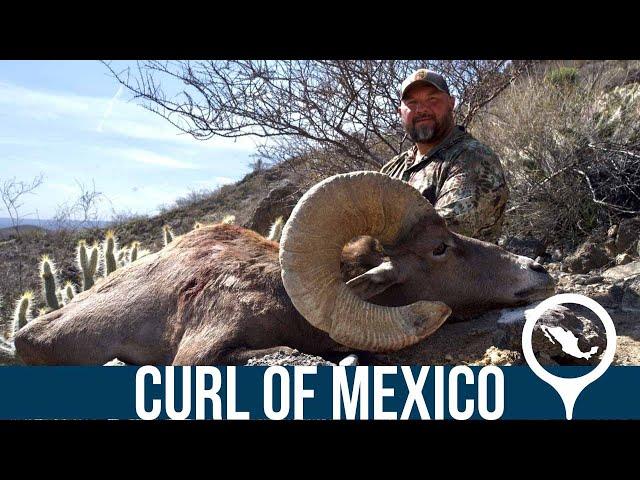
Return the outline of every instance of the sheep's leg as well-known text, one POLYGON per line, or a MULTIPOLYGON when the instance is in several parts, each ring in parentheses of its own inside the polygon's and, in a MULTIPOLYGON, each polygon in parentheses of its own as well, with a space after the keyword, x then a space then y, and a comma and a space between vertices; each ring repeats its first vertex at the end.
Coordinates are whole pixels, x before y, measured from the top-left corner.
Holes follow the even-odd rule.
POLYGON ((280 351, 290 355, 293 351, 292 347, 280 346, 262 349, 253 349, 241 346, 233 346, 226 342, 218 342, 214 341, 206 334, 192 336, 187 336, 182 340, 172 363, 174 365, 245 365, 249 359, 275 353, 280 351))

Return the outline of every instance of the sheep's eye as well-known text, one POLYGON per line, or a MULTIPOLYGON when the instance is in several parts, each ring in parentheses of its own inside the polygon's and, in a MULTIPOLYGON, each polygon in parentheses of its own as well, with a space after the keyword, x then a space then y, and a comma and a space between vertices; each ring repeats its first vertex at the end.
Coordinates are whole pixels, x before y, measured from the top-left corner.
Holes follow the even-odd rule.
POLYGON ((432 254, 435 256, 443 256, 447 249, 447 245, 444 243, 442 243, 436 247, 433 251, 432 254))

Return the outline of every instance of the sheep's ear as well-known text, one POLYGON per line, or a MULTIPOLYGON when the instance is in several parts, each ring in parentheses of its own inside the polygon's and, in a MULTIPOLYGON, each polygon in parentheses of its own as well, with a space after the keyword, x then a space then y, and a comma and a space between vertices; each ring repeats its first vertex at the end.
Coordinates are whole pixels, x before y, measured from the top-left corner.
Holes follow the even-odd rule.
POLYGON ((403 278, 398 268, 389 261, 387 261, 354 278, 346 283, 356 295, 365 300, 381 293, 391 286, 402 282, 403 278))

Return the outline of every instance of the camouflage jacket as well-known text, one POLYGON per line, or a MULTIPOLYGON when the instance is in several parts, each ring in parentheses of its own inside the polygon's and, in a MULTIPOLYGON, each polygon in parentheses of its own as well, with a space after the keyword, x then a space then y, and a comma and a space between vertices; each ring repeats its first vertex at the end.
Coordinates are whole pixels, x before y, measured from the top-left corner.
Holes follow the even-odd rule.
POLYGON ((438 145, 416 163, 417 145, 395 157, 381 168, 381 172, 393 177, 406 181, 420 191, 434 206, 439 214, 445 218, 450 229, 455 232, 486 241, 495 242, 500 234, 504 212, 509 193, 500 161, 494 152, 467 133, 463 127, 458 126, 438 145))

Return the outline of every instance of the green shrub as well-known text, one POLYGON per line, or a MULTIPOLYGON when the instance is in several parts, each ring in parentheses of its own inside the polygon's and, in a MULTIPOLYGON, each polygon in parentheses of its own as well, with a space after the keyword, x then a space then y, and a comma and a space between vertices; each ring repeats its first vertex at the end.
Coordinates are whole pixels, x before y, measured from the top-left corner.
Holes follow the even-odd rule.
POLYGON ((545 80, 553 85, 559 86, 572 85, 576 85, 579 78, 579 74, 577 68, 567 67, 562 67, 549 71, 545 76, 545 80))

